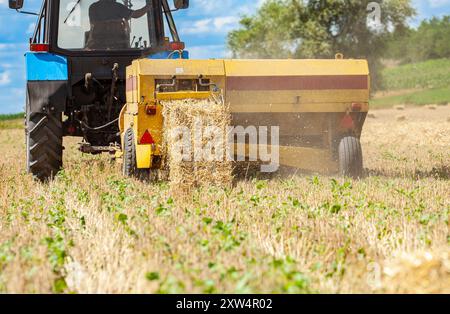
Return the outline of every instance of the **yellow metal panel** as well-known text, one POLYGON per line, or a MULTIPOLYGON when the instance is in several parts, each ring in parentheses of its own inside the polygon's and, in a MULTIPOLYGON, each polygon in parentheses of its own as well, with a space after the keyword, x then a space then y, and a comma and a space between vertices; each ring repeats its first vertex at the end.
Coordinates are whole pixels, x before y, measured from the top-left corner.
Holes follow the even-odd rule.
POLYGON ((155 115, 148 115, 146 112, 146 108, 147 104, 143 103, 138 105, 138 115, 135 116, 135 121, 133 128, 136 135, 136 148, 137 146, 136 155, 138 168, 144 168, 146 169, 151 168, 153 157, 160 155, 163 138, 163 125, 162 108, 159 104, 155 115), (155 143, 153 150, 152 145, 140 145, 139 142, 142 137, 147 130, 149 131, 155 143))
POLYGON ((261 91, 228 91, 226 97, 227 102, 231 104, 270 104, 274 105, 279 104, 286 104, 290 103, 294 104, 303 103, 307 104, 320 103, 329 103, 358 102, 367 103, 369 100, 369 90, 355 90, 297 90, 261 91))
MULTIPOLYGON (((264 104, 257 104, 253 103, 249 104, 243 104, 239 103, 237 104, 232 102, 230 105, 230 109, 232 113, 301 113, 311 113, 318 112, 316 113, 339 112, 347 112, 351 107, 351 103, 306 103, 294 104, 290 103, 264 104)), ((368 103, 364 103, 361 112, 368 112, 369 108, 368 103)))
POLYGON ((155 78, 152 76, 147 76, 139 75, 138 78, 138 96, 140 100, 140 101, 147 102, 155 99, 155 78))
POLYGON ((140 169, 150 169, 152 165, 152 149, 151 145, 137 145, 136 147, 136 151, 137 167, 140 169))
POLYGON ((135 115, 130 111, 130 107, 134 106, 132 105, 134 104, 128 104, 123 108, 127 108, 122 112, 123 120, 123 125, 119 120, 119 127, 122 128, 123 128, 123 132, 124 132, 128 129, 134 125, 135 115))
POLYGON ((200 92, 188 91, 185 91, 181 92, 177 92, 157 93, 156 96, 157 100, 173 100, 192 99, 207 99, 211 97, 211 92, 200 92))
POLYGON ((134 102, 134 92, 132 91, 126 91, 126 96, 127 102, 134 102))
POLYGON ((201 74, 211 76, 224 76, 225 74, 224 64, 223 60, 195 60, 175 59, 159 60, 141 59, 136 62, 140 75, 163 76, 170 76, 174 75, 179 76, 194 76, 196 77, 201 74))
POLYGON ((369 70, 367 60, 291 60, 225 60, 225 68, 227 77, 234 76, 303 76, 316 75, 320 76, 329 75, 369 75, 369 70))
POLYGON ((138 103, 130 103, 125 106, 120 118, 121 123, 122 141, 123 139, 123 132, 131 127, 135 135, 136 157, 136 161, 138 168, 148 169, 152 167, 152 161, 154 156, 159 156, 161 153, 161 147, 163 138, 162 129, 163 120, 162 115, 162 110, 161 106, 158 106, 156 115, 148 115, 146 112, 147 103, 136 104, 138 103), (155 142, 155 145, 140 145, 139 142, 142 137, 147 130, 149 131, 155 142))
POLYGON ((137 100, 137 86, 128 86, 131 85, 131 80, 136 77, 136 70, 134 65, 132 64, 126 68, 126 98, 128 103, 136 102, 137 100), (132 89, 130 88, 133 87, 132 89))
POLYGON ((226 98, 231 107, 231 111, 236 113, 255 112, 277 112, 281 113, 292 112, 296 113, 309 112, 346 112, 354 101, 363 105, 362 112, 368 112, 369 90, 317 90, 289 91, 281 90, 279 91, 229 91, 226 98))

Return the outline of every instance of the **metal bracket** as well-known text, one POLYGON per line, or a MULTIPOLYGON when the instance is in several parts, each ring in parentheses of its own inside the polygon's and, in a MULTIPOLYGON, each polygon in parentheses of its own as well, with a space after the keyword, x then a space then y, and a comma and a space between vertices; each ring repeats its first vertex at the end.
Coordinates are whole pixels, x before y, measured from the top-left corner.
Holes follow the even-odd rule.
POLYGON ((30 15, 39 16, 40 14, 35 12, 25 11, 21 11, 23 10, 16 9, 17 12, 23 14, 30 15))
POLYGON ((198 77, 199 81, 199 85, 203 87, 211 87, 212 85, 213 89, 213 92, 218 92, 219 90, 219 89, 215 83, 207 83, 203 81, 203 75, 199 75, 198 77))
POLYGON ((79 147, 79 151, 85 154, 91 154, 96 155, 94 154, 108 153, 112 155, 116 154, 117 151, 120 151, 120 147, 116 146, 117 145, 105 146, 93 146, 89 143, 85 142, 81 142, 79 147))
POLYGON ((172 76, 172 83, 168 84, 170 83, 164 84, 157 84, 156 87, 156 92, 160 92, 160 89, 163 87, 175 87, 176 85, 176 76, 172 76))

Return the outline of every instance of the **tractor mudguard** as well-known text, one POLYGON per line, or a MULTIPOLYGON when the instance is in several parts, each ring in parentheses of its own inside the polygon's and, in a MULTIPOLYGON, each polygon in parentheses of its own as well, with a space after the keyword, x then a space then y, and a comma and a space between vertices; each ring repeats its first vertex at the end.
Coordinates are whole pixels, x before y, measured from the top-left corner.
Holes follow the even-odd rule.
POLYGON ((27 81, 27 100, 28 98, 27 108, 28 112, 41 112, 49 110, 53 112, 61 112, 65 111, 65 107, 68 94, 68 85, 67 81, 27 81))
POLYGON ((30 52, 26 54, 27 82, 27 108, 28 112, 40 112, 50 110, 53 112, 65 112, 66 102, 69 95, 68 72, 68 63, 66 57, 61 56, 50 53, 32 53, 30 52))

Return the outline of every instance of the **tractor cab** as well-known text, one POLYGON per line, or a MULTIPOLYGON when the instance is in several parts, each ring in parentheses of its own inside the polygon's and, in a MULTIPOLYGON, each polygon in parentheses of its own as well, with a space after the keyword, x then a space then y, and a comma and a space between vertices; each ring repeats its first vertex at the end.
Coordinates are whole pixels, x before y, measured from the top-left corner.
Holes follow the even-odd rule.
POLYGON ((23 10, 25 0, 9 0, 9 7, 21 13, 36 15, 37 21, 35 29, 30 41, 30 50, 26 54, 27 93, 26 108, 27 116, 28 170, 44 180, 57 172, 62 164, 62 136, 72 136, 83 137, 82 152, 99 153, 109 149, 111 145, 120 144, 119 129, 117 123, 120 111, 126 102, 126 69, 135 59, 148 58, 153 59, 188 58, 188 53, 184 49, 184 44, 179 37, 172 13, 189 7, 189 0, 175 0, 170 5, 168 0, 44 0, 38 13, 23 10), (54 123, 45 132, 54 134, 39 134, 31 132, 37 122, 54 123), (44 159, 52 159, 41 164, 34 161, 44 159), (43 137, 47 141, 53 140, 58 143, 44 143, 43 137), (32 148, 33 143, 39 146, 32 148))
POLYGON ((30 50, 40 52, 52 52, 64 55, 78 55, 107 54, 150 55, 156 51, 165 50, 175 47, 179 48, 181 43, 173 17, 172 12, 188 8, 189 0, 175 0, 172 9, 167 0, 125 0, 121 1, 111 0, 44 0, 40 12, 36 13, 21 10, 24 4, 24 0, 9 0, 9 7, 19 12, 39 16, 35 31, 30 41, 30 50), (165 35, 166 29, 170 32, 174 45, 170 45, 169 38, 165 35))

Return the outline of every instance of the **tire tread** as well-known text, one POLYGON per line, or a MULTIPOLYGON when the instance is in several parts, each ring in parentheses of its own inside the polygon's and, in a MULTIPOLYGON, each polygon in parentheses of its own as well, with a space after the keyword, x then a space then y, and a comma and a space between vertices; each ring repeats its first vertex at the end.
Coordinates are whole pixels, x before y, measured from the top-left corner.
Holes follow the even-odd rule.
POLYGON ((362 149, 360 141, 358 138, 350 136, 343 138, 340 143, 339 148, 339 164, 340 174, 346 177, 351 177, 357 179, 363 177, 363 162, 362 149))
POLYGON ((28 172, 41 181, 47 181, 56 175, 62 167, 62 161, 63 149, 62 140, 63 136, 62 127, 61 114, 28 113, 26 124, 27 159, 27 166, 28 172))

